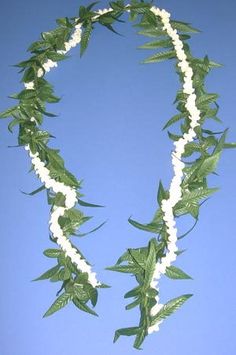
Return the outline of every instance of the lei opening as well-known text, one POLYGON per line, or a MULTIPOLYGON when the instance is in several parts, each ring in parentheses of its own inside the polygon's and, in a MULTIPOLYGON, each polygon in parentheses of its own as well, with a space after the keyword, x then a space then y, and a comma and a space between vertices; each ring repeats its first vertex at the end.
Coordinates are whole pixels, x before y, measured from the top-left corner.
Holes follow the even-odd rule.
POLYGON ((45 78, 46 73, 57 66, 57 62, 66 59, 68 51, 80 43, 80 52, 82 56, 88 45, 94 25, 99 24, 116 33, 113 25, 124 13, 128 12, 130 20, 134 22, 136 27, 141 27, 139 34, 154 38, 151 42, 145 43, 141 48, 159 50, 142 62, 146 63, 154 63, 169 59, 176 59, 176 70, 183 87, 177 92, 175 103, 179 112, 166 123, 165 128, 181 121, 181 135, 168 132, 169 137, 174 141, 174 148, 171 155, 174 174, 169 189, 165 189, 160 180, 158 192, 158 200, 159 206, 152 221, 145 225, 130 218, 129 222, 135 227, 156 235, 149 243, 147 247, 128 249, 109 270, 133 274, 139 285, 125 294, 125 298, 135 298, 125 309, 139 307, 141 316, 138 326, 118 329, 115 333, 114 342, 122 335, 135 336, 134 347, 139 349, 146 336, 159 329, 160 323, 193 295, 186 294, 171 300, 164 305, 160 303, 158 282, 162 274, 174 279, 191 279, 189 275, 172 264, 181 252, 175 243, 184 236, 177 237, 176 218, 189 213, 195 220, 195 225, 198 220, 199 208, 206 198, 218 189, 208 187, 207 176, 215 170, 223 148, 234 148, 236 143, 225 143, 227 129, 217 138, 218 133, 202 127, 207 119, 221 121, 217 118, 218 106, 216 102, 218 95, 213 93, 207 93, 205 86, 205 78, 211 69, 220 66, 207 57, 201 58, 194 58, 187 43, 191 33, 198 32, 187 23, 171 20, 168 12, 145 2, 132 1, 127 6, 120 0, 110 3, 110 8, 97 11, 93 10, 94 4, 87 7, 81 6, 78 18, 61 18, 57 20, 58 27, 54 30, 41 33, 41 39, 30 45, 31 58, 22 62, 17 65, 23 73, 22 81, 25 87, 20 93, 10 96, 19 102, 0 114, 1 118, 13 117, 8 127, 11 132, 15 125, 19 125, 19 145, 25 148, 31 158, 32 168, 43 185, 29 195, 33 195, 46 189, 48 202, 51 207, 49 224, 50 240, 60 248, 51 248, 44 251, 45 256, 57 259, 57 264, 36 279, 62 282, 55 301, 43 316, 49 316, 62 308, 71 301, 81 310, 96 315, 95 311, 88 305, 89 301, 93 307, 97 304, 98 289, 109 287, 99 281, 91 266, 76 246, 71 243, 70 235, 77 235, 78 228, 89 219, 75 206, 102 207, 81 201, 80 183, 66 168, 58 150, 47 147, 51 136, 48 132, 40 129, 44 116, 55 116, 46 111, 46 103, 55 103, 60 100, 54 93, 52 86, 45 78), (190 162, 183 159, 198 153, 198 158, 190 162))

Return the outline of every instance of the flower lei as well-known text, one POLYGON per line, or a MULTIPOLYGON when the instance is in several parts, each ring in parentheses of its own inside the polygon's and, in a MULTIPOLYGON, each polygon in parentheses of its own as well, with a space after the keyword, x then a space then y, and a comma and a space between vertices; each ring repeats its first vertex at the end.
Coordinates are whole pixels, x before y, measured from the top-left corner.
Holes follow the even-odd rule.
POLYGON ((80 252, 69 240, 69 235, 77 235, 76 231, 88 218, 75 208, 76 204, 89 207, 99 207, 80 200, 80 184, 74 176, 64 168, 64 163, 57 151, 46 146, 51 136, 48 132, 39 130, 43 115, 54 116, 45 110, 45 104, 59 101, 49 83, 44 79, 44 75, 57 65, 57 61, 65 59, 68 51, 81 42, 81 56, 86 50, 94 24, 97 22, 116 33, 112 25, 125 12, 129 12, 132 22, 141 16, 139 25, 142 30, 138 33, 151 37, 155 37, 158 41, 147 43, 140 47, 146 49, 171 48, 171 51, 159 52, 146 59, 143 63, 152 63, 177 57, 178 62, 176 68, 183 85, 183 90, 178 93, 176 99, 180 113, 168 121, 165 128, 170 126, 180 120, 186 119, 181 128, 183 135, 179 136, 168 132, 169 136, 174 142, 175 149, 172 153, 172 162, 174 173, 169 190, 165 190, 160 181, 158 192, 158 202, 160 207, 156 213, 152 222, 145 225, 129 219, 130 223, 139 229, 158 234, 158 239, 152 238, 147 247, 127 250, 109 270, 133 274, 140 285, 129 292, 124 297, 135 297, 134 301, 125 308, 130 309, 139 305, 141 315, 139 326, 119 329, 115 332, 114 342, 122 335, 136 335, 134 347, 139 348, 147 335, 158 330, 162 321, 182 305, 191 295, 183 295, 163 304, 159 303, 159 293, 158 282, 162 274, 174 279, 186 279, 190 277, 180 269, 172 266, 180 252, 176 244, 178 239, 175 218, 189 213, 198 221, 199 202, 217 190, 207 187, 206 176, 215 170, 221 151, 225 148, 234 148, 236 143, 225 143, 226 132, 225 130, 219 140, 214 136, 219 133, 203 129, 202 125, 207 117, 219 120, 216 116, 218 108, 210 105, 215 104, 218 95, 205 93, 204 80, 210 69, 219 65, 206 57, 202 60, 193 58, 185 41, 190 37, 184 33, 198 32, 187 24, 170 19, 170 13, 144 2, 133 1, 127 5, 119 0, 110 4, 111 8, 96 11, 92 11, 93 4, 87 7, 80 6, 79 18, 65 18, 57 20, 59 28, 50 32, 42 32, 42 40, 32 44, 29 49, 33 54, 30 60, 17 64, 24 72, 23 81, 26 89, 11 97, 20 101, 18 105, 11 108, 0 114, 0 118, 13 117, 13 121, 9 125, 10 132, 15 125, 19 125, 19 145, 24 147, 31 159, 33 169, 43 185, 31 193, 31 196, 47 188, 48 203, 52 205, 49 223, 52 241, 58 245, 61 249, 48 249, 43 252, 46 256, 57 259, 58 264, 35 280, 62 281, 62 286, 58 292, 59 296, 44 316, 50 315, 62 308, 71 300, 81 310, 96 315, 94 311, 86 304, 90 301, 94 307, 97 301, 97 288, 108 287, 97 280, 96 274, 80 252), (189 156, 197 151, 202 155, 193 163, 184 163, 181 158, 189 156))

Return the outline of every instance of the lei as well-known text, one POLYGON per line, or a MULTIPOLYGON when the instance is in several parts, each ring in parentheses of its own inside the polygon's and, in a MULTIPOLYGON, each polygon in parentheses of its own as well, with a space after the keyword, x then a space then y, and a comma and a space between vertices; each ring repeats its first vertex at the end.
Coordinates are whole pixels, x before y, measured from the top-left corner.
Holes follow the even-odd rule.
POLYGON ((172 264, 182 252, 177 246, 177 241, 186 235, 178 237, 175 218, 189 214, 195 219, 195 225, 198 220, 199 208, 206 198, 215 192, 218 188, 208 188, 207 176, 215 170, 223 148, 234 148, 236 143, 225 143, 227 129, 217 138, 219 133, 203 128, 206 119, 221 121, 217 118, 218 106, 216 102, 218 95, 213 93, 207 93, 204 84, 206 76, 211 69, 220 65, 212 61, 208 57, 200 58, 193 57, 186 42, 190 37, 190 33, 199 32, 187 23, 171 20, 168 12, 145 2, 132 1, 126 6, 123 1, 110 2, 111 8, 95 11, 92 4, 87 7, 81 6, 78 18, 61 18, 57 20, 58 28, 49 32, 42 32, 40 40, 33 43, 28 49, 32 54, 31 58, 18 64, 23 74, 22 80, 25 87, 20 93, 10 96, 19 103, 0 114, 1 118, 13 117, 8 127, 11 132, 15 125, 19 125, 19 145, 24 147, 31 159, 32 169, 42 183, 41 187, 31 193, 32 196, 46 188, 48 201, 51 207, 49 224, 50 238, 59 248, 51 248, 44 251, 45 256, 57 259, 57 264, 36 279, 63 282, 55 301, 43 316, 49 316, 62 308, 71 301, 81 310, 96 315, 95 311, 89 306, 88 301, 93 307, 97 304, 98 289, 109 287, 99 281, 91 266, 76 246, 71 243, 70 235, 76 235, 78 228, 89 219, 75 206, 100 207, 81 200, 80 183, 66 168, 58 150, 47 147, 51 137, 49 133, 40 129, 44 116, 55 116, 46 111, 46 103, 55 103, 60 100, 54 93, 53 88, 45 78, 45 74, 57 66, 57 62, 66 59, 68 51, 80 43, 80 52, 82 56, 88 45, 94 25, 98 23, 114 32, 113 23, 119 21, 124 12, 128 12, 131 21, 136 21, 141 30, 139 34, 154 38, 151 42, 146 43, 140 48, 149 49, 158 49, 158 52, 144 60, 144 63, 154 63, 169 59, 177 59, 176 70, 183 88, 177 92, 176 101, 178 113, 168 121, 164 128, 181 121, 181 136, 168 132, 169 137, 174 141, 174 149, 171 154, 174 173, 169 189, 165 189, 160 181, 158 191, 158 208, 152 221, 145 225, 130 218, 129 221, 134 227, 158 235, 150 240, 147 247, 128 249, 109 270, 133 274, 139 285, 125 294, 125 298, 135 298, 125 309, 130 309, 138 306, 141 314, 139 326, 118 329, 115 333, 114 342, 122 335, 135 336, 134 347, 139 349, 147 335, 159 329, 160 323, 193 295, 186 294, 171 300, 164 305, 160 303, 158 281, 163 274, 173 279, 188 279, 192 277, 172 264), (197 152, 200 156, 190 163, 182 160, 188 157, 197 152))

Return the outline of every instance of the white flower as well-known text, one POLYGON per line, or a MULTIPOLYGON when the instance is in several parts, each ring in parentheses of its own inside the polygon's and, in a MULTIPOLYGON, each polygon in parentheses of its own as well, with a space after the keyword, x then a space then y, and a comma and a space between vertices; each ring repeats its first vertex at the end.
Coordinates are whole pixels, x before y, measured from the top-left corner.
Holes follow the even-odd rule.
POLYGON ((32 81, 33 82, 24 83, 26 89, 32 89, 30 90, 34 89, 34 82, 32 81))

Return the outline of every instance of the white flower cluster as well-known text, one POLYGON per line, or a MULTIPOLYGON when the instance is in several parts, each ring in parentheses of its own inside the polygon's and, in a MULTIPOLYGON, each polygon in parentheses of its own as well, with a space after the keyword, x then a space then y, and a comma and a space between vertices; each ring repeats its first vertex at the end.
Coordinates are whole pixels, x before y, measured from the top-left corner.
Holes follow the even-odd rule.
MULTIPOLYGON (((167 251, 166 256, 162 258, 160 262, 157 263, 151 283, 151 287, 156 288, 159 292, 158 285, 158 281, 162 274, 166 273, 166 268, 170 266, 176 259, 176 253, 178 249, 176 245, 177 239, 177 231, 173 213, 173 208, 177 202, 181 200, 182 193, 181 188, 181 184, 185 165, 181 160, 182 154, 184 153, 185 145, 193 140, 196 135, 194 128, 199 125, 200 115, 200 111, 196 105, 196 96, 192 81, 193 71, 187 60, 187 57, 183 48, 183 44, 176 30, 171 26, 169 13, 156 7, 152 7, 151 10, 155 15, 160 17, 163 24, 163 28, 172 40, 176 53, 176 55, 179 61, 178 65, 184 75, 183 92, 188 95, 186 104, 185 106, 189 113, 189 119, 191 120, 190 127, 187 133, 184 133, 183 137, 174 143, 175 147, 175 150, 172 154, 172 163, 174 171, 174 176, 171 182, 169 192, 169 198, 162 200, 161 207, 164 215, 163 218, 167 228, 168 238, 167 251)), ((151 310, 151 315, 154 316, 160 311, 163 305, 159 303, 159 296, 156 296, 156 305, 151 310)), ((161 321, 150 327, 147 332, 151 333, 159 330, 159 325, 163 322, 161 321)))
MULTIPOLYGON (((49 223, 51 232, 57 243, 65 253, 66 256, 70 257, 71 261, 76 264, 78 270, 88 273, 88 282, 94 287, 98 287, 101 283, 97 281, 95 272, 92 272, 92 268, 86 262, 71 244, 67 237, 63 235, 63 231, 59 224, 59 217, 64 215, 65 211, 74 207, 77 202, 77 197, 76 190, 73 188, 55 180, 50 177, 50 172, 45 165, 44 162, 39 159, 39 155, 36 151, 34 155, 30 150, 29 145, 25 145, 25 150, 29 151, 29 155, 31 158, 34 169, 39 178, 47 189, 52 189, 56 193, 61 192, 65 197, 65 207, 55 206, 51 214, 51 217, 49 223)), ((70 40, 65 43, 65 50, 58 51, 58 53, 63 54, 67 53, 71 48, 76 46, 81 40, 81 24, 77 24, 70 40)), ((44 71, 49 72, 53 67, 57 67, 57 63, 49 59, 43 64, 44 71)), ((33 81, 24 84, 27 90, 32 90, 35 86, 33 81)), ((44 73, 43 69, 39 68, 37 75, 38 77, 42 77, 44 73)), ((37 123, 34 117, 31 117, 30 121, 37 123)))

